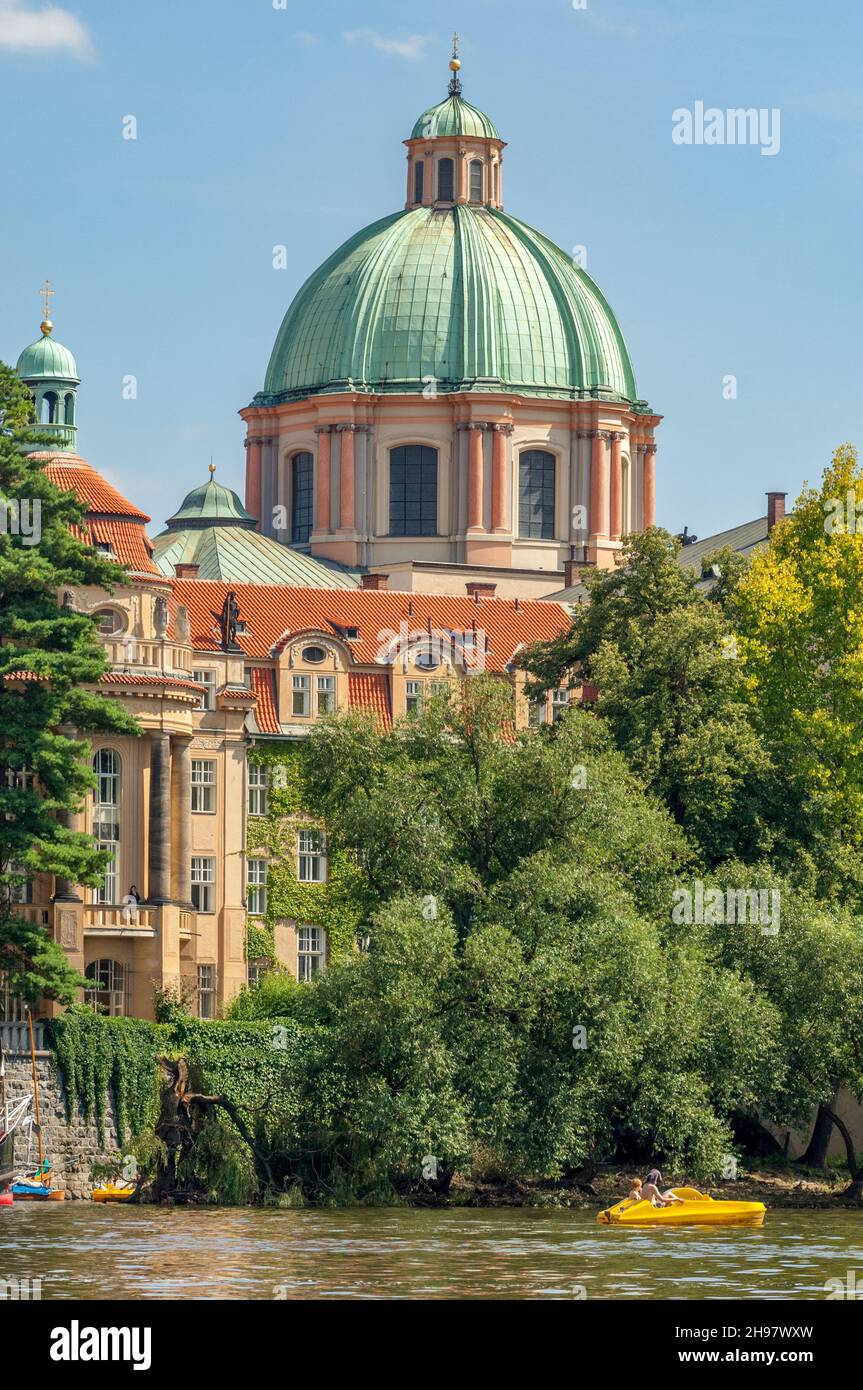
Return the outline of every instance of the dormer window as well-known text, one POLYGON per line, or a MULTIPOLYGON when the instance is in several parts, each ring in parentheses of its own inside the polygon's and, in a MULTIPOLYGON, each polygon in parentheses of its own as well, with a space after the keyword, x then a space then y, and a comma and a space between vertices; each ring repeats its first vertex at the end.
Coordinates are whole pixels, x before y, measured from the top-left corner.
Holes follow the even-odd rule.
POLYGON ((111 559, 115 558, 115 552, 112 543, 105 541, 97 541, 95 544, 95 550, 101 555, 111 559))
POLYGON ((97 631, 101 637, 111 637, 115 636, 124 630, 125 623, 121 614, 116 609, 104 608, 95 611, 93 615, 97 622, 97 631))
POLYGON ((360 636, 360 631, 359 627, 354 626, 345 627, 345 637, 349 640, 358 640, 360 636))

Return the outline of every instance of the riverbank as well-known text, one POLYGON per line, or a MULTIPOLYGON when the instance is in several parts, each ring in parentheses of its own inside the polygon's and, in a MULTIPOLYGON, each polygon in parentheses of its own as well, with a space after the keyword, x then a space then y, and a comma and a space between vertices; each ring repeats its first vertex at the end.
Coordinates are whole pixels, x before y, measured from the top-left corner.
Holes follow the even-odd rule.
MULTIPOLYGON (((625 1196, 638 1170, 614 1168, 600 1171, 590 1183, 578 1184, 543 1180, 522 1182, 479 1182, 456 1177, 448 1195, 413 1198, 411 1205, 483 1207, 541 1207, 580 1208, 599 1211, 625 1196)), ((684 1175, 664 1174, 666 1186, 695 1186, 715 1199, 761 1201, 770 1209, 860 1208, 863 1203, 844 1197, 850 1181, 847 1171, 840 1169, 820 1173, 791 1164, 765 1167, 742 1172, 738 1178, 710 1186, 694 1182, 684 1175)))

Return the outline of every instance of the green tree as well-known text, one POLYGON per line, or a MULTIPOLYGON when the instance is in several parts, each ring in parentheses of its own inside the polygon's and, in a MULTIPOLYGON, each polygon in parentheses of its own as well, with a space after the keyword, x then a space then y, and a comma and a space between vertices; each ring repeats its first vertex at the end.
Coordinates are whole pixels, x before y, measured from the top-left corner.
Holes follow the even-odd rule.
POLYGON ((49 442, 33 431, 31 395, 10 368, 0 365, 0 663, 0 968, 14 991, 32 1002, 40 995, 70 1003, 81 981, 68 967, 64 954, 39 925, 27 922, 17 908, 22 886, 36 872, 52 873, 79 883, 95 883, 106 861, 89 836, 68 830, 62 818, 79 809, 93 783, 87 743, 73 735, 101 731, 137 734, 138 724, 112 701, 88 689, 108 668, 92 619, 60 601, 64 590, 78 585, 106 588, 123 581, 123 569, 104 560, 77 537, 85 512, 73 494, 61 492, 49 480, 38 458, 24 449, 49 442))
POLYGON ((627 538, 618 568, 589 576, 589 603, 576 611, 571 630, 552 642, 532 647, 520 660, 538 689, 583 682, 598 688, 596 708, 633 771, 657 794, 711 866, 732 854, 757 856, 770 850, 770 761, 756 731, 744 676, 737 659, 736 636, 720 601, 709 602, 696 590, 697 576, 677 563, 678 541, 658 529, 627 538))
POLYGON ((741 669, 749 689, 754 718, 774 762, 780 787, 783 836, 777 848, 785 869, 804 874, 819 896, 850 896, 859 908, 863 905, 863 566, 863 518, 856 516, 856 506, 863 508, 863 470, 851 445, 838 448, 818 488, 805 488, 792 515, 772 530, 767 547, 755 556, 733 599, 739 633, 741 669))

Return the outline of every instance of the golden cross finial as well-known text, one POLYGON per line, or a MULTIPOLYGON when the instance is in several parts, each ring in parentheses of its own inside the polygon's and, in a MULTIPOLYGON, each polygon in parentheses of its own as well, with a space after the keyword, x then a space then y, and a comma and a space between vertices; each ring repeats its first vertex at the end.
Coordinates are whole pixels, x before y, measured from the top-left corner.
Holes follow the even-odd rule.
POLYGON ((461 91, 461 86, 458 74, 462 65, 458 55, 459 35, 454 31, 452 38, 452 56, 449 63, 449 68, 452 75, 450 80, 449 89, 450 95, 454 97, 459 95, 461 91))
POLYGON ((44 299, 44 323, 51 327, 49 314, 50 310, 49 299, 55 295, 55 291, 50 288, 50 282, 47 277, 44 284, 37 293, 44 299))

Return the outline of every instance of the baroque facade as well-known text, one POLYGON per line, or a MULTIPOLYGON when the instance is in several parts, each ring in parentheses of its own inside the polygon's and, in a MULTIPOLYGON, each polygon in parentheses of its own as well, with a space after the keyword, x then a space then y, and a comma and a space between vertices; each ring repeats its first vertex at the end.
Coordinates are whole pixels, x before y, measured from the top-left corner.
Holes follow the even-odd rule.
POLYGON ((408 139, 405 207, 358 232, 328 258, 298 291, 277 334, 263 388, 241 414, 247 426, 246 506, 266 534, 323 558, 385 572, 399 588, 458 593, 468 577, 492 579, 506 595, 541 596, 564 586, 566 564, 611 566, 624 535, 655 523, 655 428, 661 419, 637 394, 633 366, 617 320, 600 290, 573 257, 503 208, 504 142, 489 117, 463 99, 456 58, 447 98, 419 116, 408 139))

